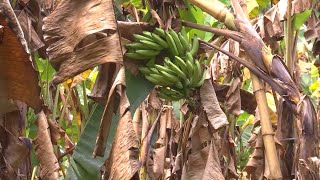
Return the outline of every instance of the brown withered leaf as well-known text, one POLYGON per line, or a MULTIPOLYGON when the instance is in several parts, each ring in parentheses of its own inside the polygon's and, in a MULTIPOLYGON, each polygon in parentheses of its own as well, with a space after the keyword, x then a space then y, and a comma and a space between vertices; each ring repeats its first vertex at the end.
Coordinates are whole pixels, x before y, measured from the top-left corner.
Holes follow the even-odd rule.
POLYGON ((65 148, 73 148, 74 146, 74 145, 65 131, 60 127, 56 121, 50 121, 49 119, 48 123, 50 131, 50 135, 52 143, 52 144, 57 145, 59 139, 63 138, 65 146, 65 148))
POLYGON ((36 124, 38 128, 37 129, 37 135, 35 139, 34 138, 35 151, 37 159, 40 161, 40 176, 42 179, 55 180, 59 178, 59 174, 58 171, 60 167, 57 158, 54 153, 53 148, 52 142, 51 141, 49 127, 48 122, 46 116, 42 110, 37 116, 36 124))
POLYGON ((254 147, 255 148, 253 153, 250 156, 249 160, 246 165, 245 169, 248 174, 249 177, 247 178, 255 179, 259 179, 263 178, 264 174, 264 168, 265 166, 264 159, 263 142, 261 133, 259 128, 258 133, 257 131, 253 133, 251 137, 255 137, 253 138, 251 138, 252 143, 254 147))
POLYGON ((299 13, 309 9, 312 9, 313 1, 311 0, 294 0, 292 3, 292 8, 293 6, 294 13, 299 13))
POLYGON ((109 92, 109 91, 111 88, 113 82, 116 77, 118 70, 117 71, 118 68, 115 63, 105 63, 99 67, 99 73, 94 84, 93 88, 91 92, 88 96, 93 100, 97 102, 104 103, 106 103, 109 92))
POLYGON ((317 38, 314 43, 312 50, 315 56, 316 55, 320 55, 320 38, 317 38))
POLYGON ((0 170, 0 177, 6 176, 7 175, 11 178, 18 176, 18 170, 21 165, 22 162, 26 160, 24 159, 27 158, 27 154, 29 153, 29 150, 25 144, 19 140, 19 138, 10 133, 6 128, 1 125, 0 126, 0 136, 1 150, 0 155, 2 160, 2 157, 5 163, 1 165, 4 167, 0 170))
POLYGON ((131 179, 137 171, 139 167, 138 163, 138 159, 132 157, 138 157, 137 151, 134 152, 130 149, 134 149, 138 148, 138 140, 135 133, 133 129, 132 117, 129 109, 130 105, 124 88, 122 88, 119 93, 120 95, 119 116, 119 120, 118 125, 112 146, 109 158, 105 161, 106 168, 105 179, 131 179), (132 155, 135 154, 135 156, 132 155))
MULTIPOLYGON (((241 105, 241 109, 246 111, 251 114, 254 114, 257 106, 256 98, 255 100, 254 94, 251 93, 242 89, 240 89, 241 105)), ((219 102, 224 102, 226 98, 228 92, 230 88, 230 86, 226 85, 222 85, 214 84, 215 91, 219 102)))
POLYGON ((118 21, 118 26, 120 34, 120 36, 129 40, 133 40, 133 34, 138 34, 142 32, 143 31, 151 31, 153 28, 153 26, 148 23, 142 22, 132 22, 118 21))
POLYGON ((221 171, 221 167, 220 166, 218 153, 215 146, 213 142, 210 143, 210 144, 199 151, 193 152, 189 155, 188 160, 188 162, 184 164, 184 165, 182 173, 182 178, 180 179, 188 180, 209 179, 223 180, 225 179, 221 171))
POLYGON ((153 167, 152 167, 154 179, 158 179, 162 176, 163 176, 165 168, 166 148, 166 146, 162 146, 162 147, 155 149, 154 148, 153 155, 153 167))
POLYGON ((231 85, 227 93, 226 98, 226 107, 227 111, 237 116, 240 114, 241 110, 241 100, 240 93, 241 85, 241 81, 239 77, 238 77, 233 80, 231 85))
POLYGON ((307 21, 307 29, 305 33, 304 34, 305 37, 307 41, 309 41, 320 36, 320 25, 319 16, 318 18, 315 11, 312 11, 310 18, 307 21))
POLYGON ((31 107, 37 112, 41 111, 42 106, 42 102, 40 98, 40 88, 38 84, 38 74, 34 68, 31 58, 28 53, 29 51, 27 44, 24 38, 24 35, 13 11, 7 1, 0 1, 0 23, 3 27, 3 36, 0 43, 0 88, 0 98, 3 104, 2 99, 10 99, 19 100, 26 103, 27 105, 31 107))
POLYGON ((20 24, 25 36, 25 38, 27 41, 31 52, 32 52, 36 51, 44 46, 44 44, 41 40, 36 31, 33 27, 31 23, 32 23, 31 16, 26 10, 22 10, 19 14, 17 18, 18 18, 20 24))
POLYGON ((260 34, 262 38, 263 39, 267 41, 274 40, 280 40, 278 39, 282 38, 283 34, 280 22, 281 18, 280 19, 280 14, 279 10, 278 5, 276 5, 269 9, 259 21, 257 24, 258 25, 260 30, 260 34))
POLYGON ((157 92, 154 88, 149 95, 148 98, 148 102, 150 106, 154 109, 155 109, 159 110, 162 106, 162 102, 157 96, 157 92))
POLYGON ((217 99, 215 91, 211 81, 207 79, 201 87, 200 90, 200 94, 201 102, 203 106, 211 126, 216 130, 224 126, 228 125, 228 121, 226 116, 225 114, 222 110, 217 99))
POLYGON ((45 31, 44 37, 45 41, 50 44, 47 50, 50 62, 57 71, 51 83, 54 85, 58 84, 88 69, 107 62, 122 63, 122 55, 119 36, 116 30, 117 29, 113 8, 113 4, 111 0, 105 0, 81 1, 74 2, 76 1, 67 0, 58 4, 56 9, 48 16, 44 20, 43 30, 45 31))
POLYGON ((279 157, 284 161, 280 161, 280 165, 283 178, 291 178, 291 173, 293 169, 294 153, 294 131, 293 127, 294 121, 294 115, 290 110, 286 101, 285 101, 281 98, 279 102, 277 110, 278 114, 278 119, 276 135, 277 139, 281 140, 282 147, 278 149, 279 157))
POLYGON ((118 94, 117 94, 116 90, 119 84, 119 87, 125 85, 125 71, 123 66, 118 73, 109 92, 108 98, 102 117, 96 143, 93 154, 95 156, 104 156, 105 149, 106 145, 106 140, 107 140, 111 124, 111 122, 114 110, 118 108, 118 103, 116 98, 118 94))
POLYGON ((300 158, 306 160, 311 157, 315 156, 319 153, 317 152, 318 146, 318 125, 316 113, 313 105, 309 96, 304 96, 302 100, 298 105, 298 110, 299 114, 298 119, 299 119, 298 126, 298 132, 300 151, 298 155, 300 160, 300 158))

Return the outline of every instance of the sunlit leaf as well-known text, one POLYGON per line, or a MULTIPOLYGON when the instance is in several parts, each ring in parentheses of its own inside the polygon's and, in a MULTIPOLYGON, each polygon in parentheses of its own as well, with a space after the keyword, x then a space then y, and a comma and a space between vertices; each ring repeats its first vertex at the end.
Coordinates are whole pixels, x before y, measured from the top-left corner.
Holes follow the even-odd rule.
MULTIPOLYGON (((200 24, 210 25, 211 26, 215 21, 213 20, 214 18, 206 13, 205 13, 199 8, 190 4, 191 3, 186 3, 187 8, 185 9, 180 9, 179 11, 180 17, 183 21, 184 20, 200 24)), ((211 39, 213 36, 213 34, 211 33, 195 29, 186 28, 189 34, 189 37, 193 37, 195 34, 200 38, 207 41, 211 39)))
POLYGON ((292 23, 295 30, 299 29, 305 22, 310 16, 312 11, 310 10, 306 10, 306 11, 294 15, 292 21, 294 23, 292 23))

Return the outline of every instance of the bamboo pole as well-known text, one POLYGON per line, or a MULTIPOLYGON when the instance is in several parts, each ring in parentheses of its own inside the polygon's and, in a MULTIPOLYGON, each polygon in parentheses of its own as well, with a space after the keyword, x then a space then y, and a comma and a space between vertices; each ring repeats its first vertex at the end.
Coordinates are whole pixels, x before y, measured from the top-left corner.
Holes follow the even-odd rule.
POLYGON ((271 179, 281 179, 282 177, 279 161, 277 154, 274 138, 274 133, 270 119, 269 115, 267 102, 264 84, 261 82, 257 76, 250 72, 250 75, 252 79, 253 87, 255 96, 257 103, 259 114, 260 116, 261 132, 265 149, 266 158, 269 166, 270 176, 271 179))

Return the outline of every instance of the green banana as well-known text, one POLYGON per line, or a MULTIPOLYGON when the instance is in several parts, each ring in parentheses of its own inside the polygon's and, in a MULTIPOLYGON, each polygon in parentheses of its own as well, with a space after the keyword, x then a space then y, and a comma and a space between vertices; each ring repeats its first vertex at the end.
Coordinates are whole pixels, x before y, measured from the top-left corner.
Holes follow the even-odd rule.
POLYGON ((157 55, 161 52, 160 51, 154 50, 138 50, 134 51, 138 54, 140 54, 142 56, 149 57, 149 58, 157 55))
POLYGON ((171 70, 175 72, 177 75, 178 76, 184 79, 186 79, 187 78, 185 74, 184 75, 183 71, 180 70, 178 66, 177 66, 169 60, 167 59, 166 58, 167 61, 166 62, 169 66, 171 70))
POLYGON ((184 27, 183 26, 180 32, 184 39, 186 39, 186 40, 189 44, 189 41, 186 31, 184 27))
POLYGON ((162 92, 167 95, 173 97, 180 98, 180 99, 184 97, 184 96, 185 95, 180 92, 171 88, 165 87, 161 87, 160 86, 159 91, 162 92))
POLYGON ((152 36, 155 42, 157 42, 157 43, 161 45, 159 46, 162 46, 164 48, 168 48, 168 43, 165 41, 158 35, 154 33, 152 33, 152 36))
POLYGON ((175 63, 179 68, 180 66, 180 68, 186 75, 188 73, 187 66, 185 62, 184 63, 184 59, 183 61, 179 56, 175 56, 175 63))
POLYGON ((144 40, 147 41, 151 41, 153 40, 149 38, 142 35, 136 34, 133 35, 135 40, 138 41, 144 40))
POLYGON ((134 52, 127 52, 125 55, 130 58, 133 59, 141 60, 145 60, 151 57, 144 56, 138 53, 134 52))
POLYGON ((168 82, 164 82, 160 80, 157 78, 156 79, 153 73, 153 76, 151 76, 152 74, 148 75, 146 75, 145 78, 149 81, 155 84, 156 85, 166 86, 170 86, 174 84, 169 84, 168 82))
POLYGON ((151 32, 147 31, 143 31, 142 34, 144 36, 150 39, 153 39, 151 32))
POLYGON ((192 77, 193 73, 194 69, 193 71, 193 66, 190 60, 188 59, 187 59, 186 64, 187 66, 187 70, 188 74, 187 73, 188 78, 192 77))
POLYGON ((184 88, 181 82, 179 82, 175 84, 175 88, 176 87, 179 89, 183 89, 184 88))
POLYGON ((185 39, 181 33, 180 31, 178 34, 178 38, 179 37, 181 43, 186 51, 190 51, 191 50, 189 42, 188 43, 187 39, 185 39))
POLYGON ((197 36, 198 35, 194 35, 193 39, 192 48, 190 52, 193 57, 196 56, 199 48, 199 40, 197 36))
POLYGON ((157 44, 153 42, 152 43, 153 39, 152 41, 144 40, 140 40, 140 42, 146 46, 146 48, 155 50, 159 50, 160 51, 164 49, 163 47, 158 44, 157 44))
POLYGON ((166 35, 166 40, 169 46, 170 50, 174 56, 178 56, 179 54, 179 52, 175 43, 172 37, 168 32, 166 35))
POLYGON ((158 97, 169 101, 177 101, 181 99, 179 98, 175 98, 162 92, 163 91, 159 91, 157 95, 158 97))
POLYGON ((152 73, 156 74, 160 74, 160 72, 155 68, 154 67, 150 67, 149 69, 152 73))
POLYGON ((153 67, 155 64, 156 60, 156 56, 154 56, 150 58, 146 64, 147 67, 153 67))
POLYGON ((196 83, 195 87, 199 87, 203 85, 201 84, 203 84, 205 79, 206 79, 206 71, 205 69, 202 73, 201 78, 197 84, 196 83))
POLYGON ((190 61, 192 65, 194 62, 194 60, 192 54, 189 52, 187 52, 186 55, 186 59, 190 61))
POLYGON ((149 68, 145 67, 140 67, 139 70, 143 75, 148 75, 152 73, 152 72, 149 68))
POLYGON ((184 79, 183 86, 185 87, 189 87, 191 83, 189 79, 184 79))
POLYGON ((195 62, 193 66, 194 68, 193 67, 194 71, 193 76, 191 78, 190 86, 192 87, 196 87, 196 86, 199 81, 201 77, 200 76, 202 73, 201 66, 198 60, 195 60, 195 62))
POLYGON ((145 49, 146 47, 146 46, 139 42, 132 42, 134 43, 130 43, 125 45, 127 47, 125 48, 134 49, 145 49))
POLYGON ((158 85, 167 86, 171 86, 175 84, 175 82, 169 81, 164 79, 162 75, 158 74, 150 73, 152 74, 148 75, 158 80, 159 84, 158 82, 158 85))
POLYGON ((180 81, 180 79, 176 76, 166 72, 167 71, 160 71, 160 74, 162 74, 166 80, 171 81, 176 83, 180 81))
POLYGON ((181 43, 177 34, 174 30, 170 29, 169 28, 169 32, 173 39, 180 55, 184 55, 185 50, 184 49, 181 43))
POLYGON ((152 32, 158 35, 163 38, 166 38, 166 33, 163 29, 159 28, 154 28, 156 29, 152 32))
POLYGON ((176 75, 174 71, 173 71, 167 67, 156 64, 157 65, 154 65, 156 69, 157 69, 161 72, 162 71, 166 72, 172 75, 176 75))
POLYGON ((195 64, 197 68, 198 73, 199 72, 197 79, 199 80, 202 73, 202 69, 199 61, 197 60, 196 59, 195 64))
POLYGON ((203 64, 205 59, 205 54, 204 53, 200 55, 199 62, 201 64, 203 64))
POLYGON ((148 75, 146 75, 145 78, 149 81, 157 85, 158 84, 160 83, 158 80, 148 75))

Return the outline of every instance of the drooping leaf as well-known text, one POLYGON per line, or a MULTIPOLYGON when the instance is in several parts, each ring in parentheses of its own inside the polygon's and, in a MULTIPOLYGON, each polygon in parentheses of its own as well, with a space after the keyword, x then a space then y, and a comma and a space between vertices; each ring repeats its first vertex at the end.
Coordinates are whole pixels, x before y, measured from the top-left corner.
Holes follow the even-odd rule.
POLYGON ((53 180, 54 180, 58 179, 59 175, 58 171, 60 167, 59 166, 57 158, 55 154, 54 154, 52 142, 50 135, 49 127, 47 118, 44 112, 42 111, 37 115, 38 117, 36 123, 37 127, 38 127, 37 131, 37 135, 34 141, 36 155, 39 160, 40 164, 40 177, 44 179, 53 180))
POLYGON ((204 83, 200 89, 200 95, 202 104, 207 115, 209 121, 212 127, 217 130, 218 129, 228 124, 228 122, 227 118, 225 114, 222 110, 217 99, 216 94, 211 81, 206 79, 204 83))
POLYGON ((124 87, 119 94, 120 94, 119 117, 119 123, 117 122, 115 123, 119 125, 115 129, 116 132, 114 136, 114 140, 110 151, 110 155, 105 163, 106 170, 104 175, 110 179, 131 179, 138 170, 139 166, 138 159, 139 154, 137 150, 138 148, 138 140, 134 131, 133 127, 132 118, 131 114, 129 110, 130 105, 124 87))
POLYGON ((116 30, 116 22, 113 9, 113 4, 111 0, 97 1, 99 0, 90 1, 74 2, 69 0, 67 1, 63 1, 57 5, 57 8, 48 16, 44 20, 43 31, 44 29, 44 39, 51 45, 46 49, 51 63, 57 72, 52 82, 55 85, 60 83, 88 69, 107 62, 122 63, 122 56, 119 36, 116 30), (104 31, 116 32, 113 34, 108 36, 104 31))
POLYGON ((95 145, 96 139, 97 134, 104 108, 103 106, 99 104, 94 109, 90 116, 87 124, 74 151, 67 173, 66 180, 87 179, 98 179, 100 174, 100 167, 102 166, 110 151, 110 149, 115 132, 116 127, 114 127, 117 123, 117 117, 118 116, 114 115, 112 120, 113 120, 112 124, 116 124, 111 127, 113 130, 109 135, 107 146, 104 157, 99 157, 93 158, 92 154, 95 145))
POLYGON ((42 109, 42 102, 40 98, 40 88, 38 84, 38 75, 36 71, 33 67, 33 63, 29 54, 29 50, 27 44, 20 26, 12 9, 8 1, 0 1, 0 23, 3 28, 2 39, 0 43, 0 111, 5 113, 7 108, 7 104, 8 99, 20 100, 30 106, 38 112, 42 109))

